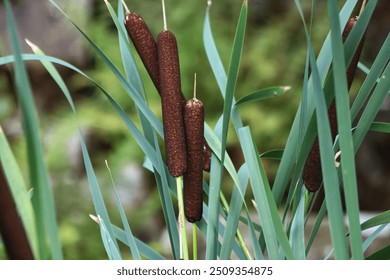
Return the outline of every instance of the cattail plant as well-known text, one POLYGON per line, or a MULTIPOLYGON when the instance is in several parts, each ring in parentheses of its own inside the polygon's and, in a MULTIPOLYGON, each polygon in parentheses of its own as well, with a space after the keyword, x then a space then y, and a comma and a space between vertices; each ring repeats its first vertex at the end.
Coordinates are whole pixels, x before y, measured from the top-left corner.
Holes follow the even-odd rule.
POLYGON ((187 102, 184 111, 184 116, 187 150, 187 169, 184 175, 184 206, 186 219, 193 223, 200 220, 202 216, 202 212, 203 194, 202 190, 203 168, 204 157, 203 154, 204 144, 203 140, 204 128, 204 109, 203 104, 200 100, 196 98, 196 79, 195 77, 194 90, 194 97, 187 102))
POLYGON ((180 69, 177 43, 175 35, 171 32, 167 30, 165 12, 163 12, 164 16, 164 30, 158 34, 157 43, 159 70, 160 92, 162 103, 162 112, 165 143, 165 148, 168 168, 172 176, 177 177, 183 175, 186 169, 186 150, 185 135, 183 119, 183 102, 181 90, 180 69))
MULTIPOLYGON (((125 19, 125 25, 127 32, 149 75, 161 97, 160 88, 159 75, 158 54, 157 45, 150 30, 144 20, 139 14, 132 12, 127 8, 126 4, 122 1, 125 8, 127 12, 125 19)), ((204 147, 203 151, 204 159, 204 165, 203 169, 206 171, 210 171, 211 153, 211 149, 204 138, 204 147)), ((180 97, 183 109, 185 106, 187 101, 181 90, 180 90, 180 97)))
POLYGON ((210 171, 211 163, 211 158, 212 152, 206 140, 204 138, 203 155, 203 170, 208 172, 210 171))
MULTIPOLYGON (((320 157, 319 142, 318 137, 316 137, 313 144, 304 167, 303 174, 303 181, 307 190, 313 192, 317 191, 320 187, 323 179, 322 174, 321 162, 320 157)), ((352 84, 353 80, 357 67, 360 56, 363 46, 364 36, 359 45, 347 70, 347 77, 348 91, 352 84)), ((336 106, 335 99, 334 98, 328 109, 328 115, 330 126, 332 138, 333 142, 338 134, 336 106)), ((342 36, 343 42, 345 42, 350 32, 357 21, 358 17, 352 17, 347 23, 344 29, 342 36)))
POLYGON ((150 30, 149 29, 144 20, 139 14, 132 12, 131 13, 123 1, 123 3, 127 11, 125 19, 125 25, 127 32, 147 71, 158 92, 159 90, 159 77, 158 58, 157 45, 150 30))

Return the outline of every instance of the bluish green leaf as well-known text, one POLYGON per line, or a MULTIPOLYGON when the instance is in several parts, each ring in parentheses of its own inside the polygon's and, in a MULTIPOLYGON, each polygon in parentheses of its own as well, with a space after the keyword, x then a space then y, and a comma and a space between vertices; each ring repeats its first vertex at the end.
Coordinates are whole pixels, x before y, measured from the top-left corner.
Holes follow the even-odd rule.
POLYGON ((247 103, 264 100, 272 98, 283 94, 287 92, 292 88, 288 86, 281 86, 279 87, 272 87, 259 90, 251 93, 243 97, 235 102, 235 106, 241 105, 247 103))
POLYGON ((378 122, 373 122, 370 127, 370 131, 373 131, 386 133, 390 133, 390 123, 378 122))
POLYGON ((300 200, 297 209, 294 214, 292 221, 290 232, 290 241, 293 252, 296 259, 302 260, 306 259, 305 248, 304 224, 304 210, 305 194, 305 190, 302 186, 300 200))
MULTIPOLYGON (((346 69, 341 32, 341 28, 338 15, 337 1, 331 0, 327 2, 330 16, 332 53, 333 57, 333 71, 337 116, 337 120, 339 136, 340 149, 342 153, 341 168, 343 181, 348 222, 350 229, 350 245, 353 259, 363 259, 362 244, 362 239, 359 220, 359 211, 357 183, 354 152, 351 127, 351 118, 349 110, 349 100, 346 76, 346 69)), ((374 4, 377 1, 370 1, 370 4, 374 4)))
POLYGON ((365 252, 367 249, 372 243, 379 235, 389 224, 382 224, 363 242, 362 247, 363 252, 365 252))
POLYGON ((379 250, 366 258, 366 260, 390 260, 390 245, 387 246, 379 250))
POLYGON ((44 158, 38 115, 34 106, 34 102, 31 88, 26 69, 22 59, 21 51, 15 26, 15 23, 8 0, 5 1, 7 19, 7 23, 9 30, 9 34, 15 61, 14 68, 16 88, 21 115, 28 156, 28 163, 30 179, 30 183, 34 190, 34 194, 32 198, 32 202, 34 210, 38 239, 39 257, 43 259, 48 258, 47 245, 47 237, 49 244, 50 255, 54 259, 61 259, 63 258, 56 218, 56 213, 52 191, 50 184, 48 171, 44 158))
POLYGON ((388 210, 384 212, 375 216, 375 217, 369 219, 361 224, 361 230, 365 230, 379 225, 390 223, 390 210, 388 210))
POLYGON ((29 243, 36 258, 38 257, 38 240, 35 221, 34 212, 29 195, 27 191, 27 187, 20 169, 3 131, 0 125, 0 167, 4 172, 5 177, 6 177, 19 214, 26 232, 29 243))
POLYGON ((124 227, 126 234, 127 242, 129 245, 130 250, 132 255, 135 260, 140 260, 141 258, 136 242, 129 224, 119 196, 117 192, 113 177, 107 161, 106 160, 106 165, 109 172, 113 187, 115 194, 116 202, 120 215, 123 227, 124 227))
POLYGON ((276 150, 267 151, 267 152, 260 154, 260 158, 265 158, 279 160, 282 158, 284 150, 280 149, 276 149, 276 150))

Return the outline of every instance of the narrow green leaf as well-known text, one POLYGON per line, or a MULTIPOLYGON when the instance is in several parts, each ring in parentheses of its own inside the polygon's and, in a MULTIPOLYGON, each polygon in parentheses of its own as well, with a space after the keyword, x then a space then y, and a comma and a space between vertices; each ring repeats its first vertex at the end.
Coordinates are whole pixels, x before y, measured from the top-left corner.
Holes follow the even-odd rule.
POLYGON ((329 224, 331 235, 332 243, 335 249, 335 259, 348 259, 347 243, 346 245, 344 226, 342 211, 341 199, 339 191, 339 183, 336 169, 334 164, 333 151, 333 145, 331 137, 329 122, 319 120, 328 120, 327 108, 321 82, 320 75, 306 26, 304 22, 304 27, 307 41, 310 63, 313 79, 313 94, 315 98, 316 104, 317 125, 318 129, 322 171, 324 180, 325 198, 329 215, 329 224))
POLYGON ((25 67, 23 62, 14 20, 8 0, 5 1, 8 28, 11 43, 15 60, 15 79, 19 105, 21 110, 23 128, 28 151, 29 171, 31 184, 34 189, 34 193, 32 200, 35 216, 39 248, 39 257, 44 259, 48 258, 46 238, 48 238, 50 251, 52 259, 61 259, 63 258, 57 225, 56 214, 53 197, 49 180, 48 170, 44 161, 44 156, 37 113, 34 106, 34 102, 31 88, 25 67))
POLYGON ((379 235, 389 224, 387 223, 388 224, 383 224, 378 227, 367 239, 363 242, 362 247, 363 252, 365 252, 372 243, 379 235))
POLYGON ((284 150, 280 149, 275 149, 277 150, 273 150, 260 154, 260 158, 266 158, 270 159, 281 160, 281 159, 283 155, 284 150))
POLYGON ((356 97, 353 103, 351 110, 351 116, 354 120, 370 95, 374 87, 380 80, 381 73, 383 72, 390 58, 390 34, 389 34, 376 57, 374 62, 356 97))
POLYGON ((210 18, 209 14, 210 6, 208 6, 206 12, 203 29, 203 40, 206 53, 207 56, 214 75, 222 95, 225 96, 225 93, 227 81, 227 76, 221 59, 220 58, 212 33, 210 23, 210 18))
MULTIPOLYGON (((351 127, 351 119, 349 109, 349 100, 346 76, 346 69, 341 32, 341 28, 338 15, 337 1, 331 0, 327 3, 330 17, 331 33, 331 38, 333 61, 333 73, 335 88, 335 92, 339 138, 340 148, 342 155, 341 166, 345 197, 348 222, 350 229, 350 243, 352 255, 352 259, 363 259, 362 244, 362 237, 360 229, 358 196, 354 152, 351 127)), ((371 5, 376 1, 370 1, 371 5)))
MULTIPOLYGON (((228 76, 225 93, 225 97, 223 111, 222 135, 221 144, 222 142, 221 153, 221 160, 222 166, 224 163, 225 155, 227 139, 229 122, 232 108, 233 98, 236 86, 243 47, 246 26, 247 14, 247 2, 244 0, 241 10, 238 22, 232 50, 230 63, 229 67, 228 76)), ((223 170, 220 171, 223 172, 223 170)))
POLYGON ((318 212, 311 231, 309 237, 307 241, 306 248, 306 255, 308 255, 315 238, 316 237, 322 223, 326 215, 327 211, 326 204, 324 200, 321 205, 320 209, 318 212))
MULTIPOLYGON (((93 202, 96 212, 96 213, 99 218, 99 220, 103 220, 105 224, 105 229, 108 233, 110 237, 114 236, 113 231, 107 209, 97 180, 95 174, 90 158, 81 129, 79 132, 84 163, 86 171, 93 202)), ((116 239, 112 239, 116 246, 116 239)))
POLYGON ((269 99, 283 94, 289 91, 292 88, 289 86, 281 86, 279 87, 272 87, 259 90, 251 93, 243 97, 237 101, 236 100, 235 106, 241 105, 247 103, 269 99))
POLYGON ((389 95, 390 91, 390 78, 389 80, 390 72, 390 64, 388 64, 385 70, 381 76, 379 82, 371 96, 370 100, 369 100, 363 113, 362 114, 354 132, 353 139, 354 137, 354 146, 356 152, 361 144, 366 134, 370 128, 373 122, 383 103, 389 95))
MULTIPOLYGON (((248 184, 249 176, 247 169, 246 164, 239 169, 238 176, 241 185, 235 185, 229 206, 230 207, 228 217, 226 223, 226 228, 222 244, 220 256, 220 260, 226 260, 230 259, 231 251, 233 247, 233 242, 236 236, 236 233, 241 212, 244 201, 243 200, 241 194, 245 194, 246 190, 248 184), (239 190, 242 192, 239 192, 238 188, 242 188, 239 190)), ((257 243, 257 239, 253 240, 252 237, 252 244, 257 243)))
POLYGON ((390 133, 390 123, 378 122, 373 122, 370 127, 370 131, 373 131, 386 133, 390 133))
POLYGON ((273 221, 271 216, 269 204, 265 190, 265 186, 263 180, 266 180, 262 176, 259 169, 259 164, 256 150, 253 143, 251 139, 250 132, 248 127, 244 127, 239 130, 239 137, 241 146, 243 149, 244 157, 247 164, 248 171, 253 193, 256 203, 256 208, 260 217, 265 240, 267 247, 268 254, 270 259, 278 259, 278 245, 273 221))
MULTIPOLYGON (((216 164, 215 170, 218 170, 220 174, 217 176, 214 174, 211 178, 215 178, 213 190, 212 197, 214 201, 219 197, 219 190, 221 186, 223 171, 224 169, 220 167, 225 165, 226 141, 228 132, 228 128, 234 97, 233 98, 237 80, 240 61, 243 45, 245 31, 247 11, 247 4, 244 0, 239 18, 231 56, 228 78, 227 78, 214 41, 211 31, 209 19, 209 6, 206 13, 203 36, 206 53, 222 94, 225 98, 223 114, 221 145, 219 150, 216 154, 220 154, 221 165, 216 164)), ((212 208, 213 224, 209 230, 208 237, 209 248, 206 253, 209 258, 215 256, 216 252, 216 222, 215 218, 217 213, 217 206, 212 208)), ((236 120, 240 123, 237 113, 232 121, 236 120)), ((206 138, 208 137, 207 128, 206 126, 206 138)), ((233 167, 234 172, 235 174, 234 165, 233 167)))
POLYGON ((208 221, 206 240, 206 260, 213 260, 217 259, 218 251, 218 234, 219 232, 218 227, 219 223, 220 197, 220 181, 221 171, 222 167, 218 159, 213 152, 211 160, 210 177, 209 191, 208 202, 208 216, 207 223, 208 221))
POLYGON ((305 248, 304 225, 304 212, 305 192, 305 188, 302 187, 301 191, 300 200, 297 209, 294 214, 292 221, 290 232, 290 242, 294 255, 298 259, 302 260, 306 259, 305 248))
POLYGON ((252 242, 254 252, 256 261, 257 260, 264 260, 265 258, 262 252, 262 250, 260 244, 256 241, 258 240, 256 235, 254 223, 252 221, 248 212, 246 212, 247 216, 248 225, 252 242))
POLYGON ((105 222, 99 215, 95 217, 97 222, 98 222, 100 228, 102 241, 108 256, 110 260, 122 260, 122 258, 114 240, 114 235, 110 233, 107 229, 107 225, 106 227, 105 222))
POLYGON ((335 259, 344 259, 348 258, 347 246, 346 245, 344 226, 341 204, 341 199, 339 189, 339 183, 336 170, 334 163, 333 150, 333 145, 330 133, 330 127, 328 122, 318 120, 327 120, 328 118, 327 110, 323 93, 320 82, 317 67, 314 56, 313 50, 309 46, 309 50, 311 58, 311 66, 314 73, 314 82, 315 90, 314 94, 316 98, 317 108, 316 107, 317 117, 317 123, 319 139, 322 171, 324 180, 325 196, 326 203, 329 215, 329 225, 331 233, 332 243, 335 249, 335 259))
POLYGON ((390 245, 387 246, 379 250, 366 258, 366 260, 390 260, 390 245))
POLYGON ((38 255, 38 240, 35 221, 34 212, 29 195, 27 191, 27 187, 20 169, 2 129, 0 125, 0 162, 2 170, 3 170, 6 177, 19 214, 21 219, 34 255, 37 259, 38 255))
MULTIPOLYGON (((152 248, 137 238, 135 236, 135 241, 138 248, 140 252, 140 254, 147 258, 149 260, 163 260, 165 259, 162 255, 157 252, 152 248)), ((130 246, 127 239, 127 235, 125 231, 121 229, 114 225, 112 225, 114 233, 116 238, 126 245, 130 246)))
POLYGON ((109 172, 115 194, 116 202, 120 215, 126 234, 127 242, 129 245, 130 250, 132 255, 135 260, 139 260, 141 259, 140 254, 133 235, 124 210, 118 194, 116 188, 112 174, 107 162, 106 160, 106 165, 109 172))
POLYGON ((361 230, 365 230, 379 225, 390 223, 390 210, 388 210, 384 212, 375 216, 375 217, 369 219, 361 224, 361 230))

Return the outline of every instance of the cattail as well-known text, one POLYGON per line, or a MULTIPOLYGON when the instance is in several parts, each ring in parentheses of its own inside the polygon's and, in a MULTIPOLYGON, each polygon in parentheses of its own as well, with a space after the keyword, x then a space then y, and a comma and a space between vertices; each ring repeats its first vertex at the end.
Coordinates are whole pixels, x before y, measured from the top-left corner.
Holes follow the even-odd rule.
POLYGON ((211 157, 212 153, 210 148, 206 140, 204 138, 203 155, 203 170, 208 172, 210 171, 211 163, 211 157))
POLYGON ((157 46, 156 42, 153 37, 153 36, 142 17, 136 13, 132 12, 133 13, 127 12, 125 19, 125 25, 127 32, 147 71, 149 75, 157 90, 159 91, 159 78, 158 57, 157 46))
MULTIPOLYGON (((320 187, 323 179, 322 174, 321 161, 320 157, 319 142, 318 137, 316 137, 305 164, 303 172, 303 181, 307 190, 313 192, 317 191, 320 187)), ((352 84, 355 73, 362 49, 363 45, 364 37, 363 37, 356 51, 348 68, 346 74, 347 78, 348 90, 349 90, 352 84)), ((328 115, 330 126, 332 138, 333 142, 334 141, 338 133, 337 116, 335 99, 334 98, 328 109, 328 115)), ((343 42, 345 42, 349 34, 356 22, 358 17, 352 17, 347 23, 344 29, 342 36, 343 42)))
POLYGON ((202 216, 203 193, 202 190, 203 168, 203 158, 204 140, 203 136, 204 132, 204 108, 202 102, 195 97, 186 103, 184 116, 187 148, 187 169, 184 175, 184 206, 186 219, 190 222, 194 223, 200 220, 202 216))
MULTIPOLYGON (((161 97, 160 88, 159 75, 158 54, 157 45, 150 30, 141 16, 133 12, 131 13, 127 7, 123 1, 123 3, 127 11, 125 21, 125 25, 127 32, 151 79, 160 95, 161 97)), ((204 151, 205 163, 204 170, 206 171, 210 171, 211 150, 205 139, 204 151)), ((180 96, 183 110, 187 101, 185 97, 181 91, 181 95, 180 96)))
POLYGON ((186 149, 183 113, 183 100, 181 90, 180 71, 177 42, 174 34, 166 29, 165 10, 164 13, 164 30, 158 34, 157 43, 159 70, 160 93, 162 101, 162 109, 165 145, 168 168, 172 176, 177 177, 183 175, 186 169, 186 149))

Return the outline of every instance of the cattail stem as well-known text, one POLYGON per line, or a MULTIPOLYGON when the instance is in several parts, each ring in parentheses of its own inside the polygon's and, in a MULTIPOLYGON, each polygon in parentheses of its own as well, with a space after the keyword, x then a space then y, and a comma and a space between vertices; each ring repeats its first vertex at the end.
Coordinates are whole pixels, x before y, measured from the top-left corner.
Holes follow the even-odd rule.
POLYGON ((195 223, 192 225, 193 245, 193 260, 197 260, 198 259, 197 242, 197 227, 195 223))
POLYGON ((178 203, 178 212, 179 210, 178 219, 179 230, 180 244, 180 258, 185 260, 189 260, 188 248, 186 232, 186 223, 184 210, 183 195, 182 187, 183 183, 182 176, 180 176, 176 178, 177 195, 178 203))

